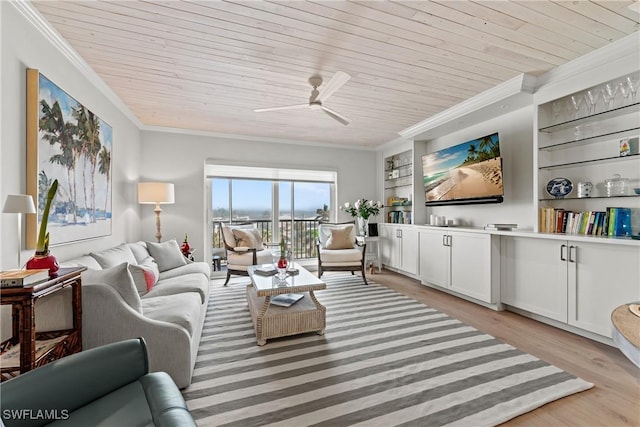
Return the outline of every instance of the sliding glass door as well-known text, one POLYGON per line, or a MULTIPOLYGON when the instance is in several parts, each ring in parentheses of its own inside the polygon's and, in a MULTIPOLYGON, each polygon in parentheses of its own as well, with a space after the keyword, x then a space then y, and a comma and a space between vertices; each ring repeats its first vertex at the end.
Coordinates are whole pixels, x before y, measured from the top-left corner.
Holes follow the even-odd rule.
POLYGON ((329 182, 307 182, 286 180, 243 179, 233 178, 211 178, 212 199, 213 243, 214 252, 223 246, 220 234, 219 223, 254 222, 262 234, 265 242, 279 243, 280 239, 284 239, 296 259, 316 258, 315 242, 317 237, 317 226, 321 221, 328 222, 331 218, 331 203, 334 184, 329 182))

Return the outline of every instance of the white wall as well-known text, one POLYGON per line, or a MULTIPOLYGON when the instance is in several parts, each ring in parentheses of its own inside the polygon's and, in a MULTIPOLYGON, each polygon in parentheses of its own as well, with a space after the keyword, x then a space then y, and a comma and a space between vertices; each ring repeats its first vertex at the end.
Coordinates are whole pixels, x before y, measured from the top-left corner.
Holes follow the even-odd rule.
MULTIPOLYGON (((0 40, 1 46, 0 99, 0 203, 4 204, 7 194, 24 194, 26 190, 26 68, 35 68, 112 126, 113 130, 112 188, 113 224, 111 236, 93 240, 51 248, 52 253, 61 261, 87 252, 109 247, 121 242, 136 240, 139 234, 139 207, 136 200, 135 185, 138 179, 140 151, 140 132, 136 125, 129 119, 112 103, 67 59, 9 2, 0 2, 0 40)), ((18 268, 17 220, 15 214, 1 214, 0 219, 0 269, 18 268)), ((22 257, 23 263, 33 254, 33 250, 23 250, 22 257)))
MULTIPOLYGON (((175 238, 180 242, 188 233, 190 244, 196 248, 196 259, 203 260, 209 245, 206 227, 208 194, 205 188, 204 166, 206 161, 246 165, 305 169, 336 170, 338 178, 336 196, 338 204, 364 197, 371 199, 376 196, 376 152, 356 149, 344 149, 338 146, 316 146, 309 144, 293 144, 159 131, 144 131, 143 135, 142 154, 143 161, 140 176, 141 181, 165 181, 175 183, 175 205, 163 205, 161 215, 163 240, 175 238)), ((143 240, 155 240, 155 215, 150 205, 141 210, 142 222, 141 231, 143 240)), ((352 218, 339 210, 338 221, 347 221, 352 218)))
MULTIPOLYGON (((424 206, 424 191, 416 187, 415 196, 416 211, 422 208, 424 216, 416 214, 417 218, 427 218, 432 214, 445 216, 455 224, 473 227, 482 227, 488 223, 517 223, 518 227, 531 229, 536 215, 532 206, 533 194, 533 107, 529 106, 477 125, 466 128, 454 133, 428 141, 417 141, 415 145, 426 144, 424 150, 428 153, 487 135, 495 132, 499 132, 501 154, 503 165, 504 201, 499 204, 438 206, 428 208, 424 206)), ((422 175, 421 164, 416 164, 415 174, 422 175)))

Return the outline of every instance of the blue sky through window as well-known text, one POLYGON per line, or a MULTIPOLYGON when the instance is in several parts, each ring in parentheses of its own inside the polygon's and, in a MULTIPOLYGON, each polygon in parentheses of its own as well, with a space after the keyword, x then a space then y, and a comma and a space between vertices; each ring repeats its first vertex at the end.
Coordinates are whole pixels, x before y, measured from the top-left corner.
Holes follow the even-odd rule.
MULTIPOLYGON (((271 182, 262 180, 251 180, 233 179, 233 211, 260 211, 271 210, 272 206, 271 182)), ((308 216, 325 205, 330 206, 330 183, 295 182, 295 202, 296 216, 308 216)), ((228 211, 229 207, 229 178, 213 178, 212 183, 212 207, 214 211, 221 209, 228 211)), ((291 190, 292 182, 282 181, 280 185, 280 193, 279 198, 280 212, 289 214, 291 210, 291 190)))

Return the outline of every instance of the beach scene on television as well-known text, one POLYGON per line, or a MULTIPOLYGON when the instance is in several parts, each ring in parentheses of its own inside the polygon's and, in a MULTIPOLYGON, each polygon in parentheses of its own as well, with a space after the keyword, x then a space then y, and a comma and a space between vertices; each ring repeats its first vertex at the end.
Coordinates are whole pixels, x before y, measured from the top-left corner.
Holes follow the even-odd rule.
POLYGON ((426 202, 487 198, 503 195, 503 182, 498 132, 490 135, 460 144, 422 156, 424 186, 425 190, 426 202))

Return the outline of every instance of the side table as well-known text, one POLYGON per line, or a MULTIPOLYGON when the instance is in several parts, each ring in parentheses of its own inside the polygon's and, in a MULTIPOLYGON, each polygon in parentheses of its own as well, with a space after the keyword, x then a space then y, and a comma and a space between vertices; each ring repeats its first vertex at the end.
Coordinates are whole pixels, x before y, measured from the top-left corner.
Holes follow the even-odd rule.
POLYGON ((364 237, 357 237, 362 240, 366 243, 365 264, 365 268, 371 265, 371 273, 373 273, 374 266, 378 268, 378 273, 381 273, 382 266, 381 261, 379 241, 379 236, 366 236, 364 237))
POLYGON ((4 288, 0 289, 0 305, 12 305, 12 337, 0 344, 0 380, 4 381, 64 356, 81 351, 82 347, 82 316, 81 273, 86 267, 59 268, 57 277, 24 287, 4 288), (36 333, 35 316, 35 304, 36 300, 59 291, 67 287, 72 287, 72 303, 73 325, 71 329, 36 333))

